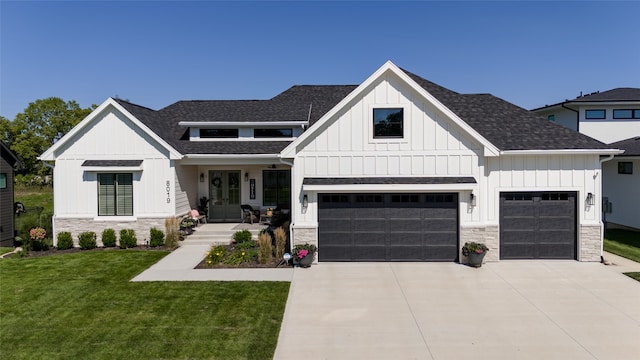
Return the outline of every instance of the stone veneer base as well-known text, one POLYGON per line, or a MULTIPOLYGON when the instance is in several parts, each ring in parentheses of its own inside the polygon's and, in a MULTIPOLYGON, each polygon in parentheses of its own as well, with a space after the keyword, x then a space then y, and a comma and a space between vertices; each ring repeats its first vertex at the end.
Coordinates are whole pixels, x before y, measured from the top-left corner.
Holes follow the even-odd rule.
POLYGON ((78 246, 78 235, 83 232, 92 231, 96 233, 97 246, 103 246, 101 238, 102 231, 109 228, 114 229, 116 233, 116 238, 119 238, 119 231, 125 229, 134 229, 136 236, 138 245, 147 245, 150 237, 150 229, 154 227, 165 232, 164 227, 165 217, 161 218, 144 218, 131 221, 101 221, 90 218, 53 218, 53 224, 56 234, 54 234, 54 245, 57 245, 57 233, 62 232, 70 232, 74 242, 74 246, 78 246))

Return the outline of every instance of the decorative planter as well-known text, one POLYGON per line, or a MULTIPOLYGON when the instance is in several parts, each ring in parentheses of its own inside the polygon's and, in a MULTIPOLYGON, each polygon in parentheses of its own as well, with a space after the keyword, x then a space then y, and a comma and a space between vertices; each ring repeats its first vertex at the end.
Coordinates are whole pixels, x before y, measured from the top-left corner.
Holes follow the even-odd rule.
POLYGON ((303 258, 297 260, 297 264, 301 267, 306 268, 310 267, 313 261, 314 257, 314 255, 313 254, 309 254, 303 258))
POLYGON ((469 264, 470 266, 477 267, 477 268, 482 266, 483 259, 486 253, 486 252, 479 253, 471 252, 468 256, 469 264))
POLYGON ((266 216, 268 217, 272 217, 273 215, 273 211, 266 211, 266 216))

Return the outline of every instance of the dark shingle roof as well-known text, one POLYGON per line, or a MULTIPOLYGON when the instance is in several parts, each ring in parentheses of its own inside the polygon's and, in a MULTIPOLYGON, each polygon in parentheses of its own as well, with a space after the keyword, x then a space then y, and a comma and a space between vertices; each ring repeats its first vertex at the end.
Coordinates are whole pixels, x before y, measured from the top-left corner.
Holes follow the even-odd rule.
POLYGON ((114 99, 158 135, 166 141, 178 151, 184 154, 276 154, 283 150, 290 142, 286 141, 209 141, 193 142, 189 141, 188 128, 177 124, 182 121, 266 122, 273 121, 310 121, 310 125, 314 123, 358 86, 352 85, 326 85, 320 86, 305 85, 295 86, 269 100, 242 100, 180 101, 156 111, 119 99, 114 99))
MULTIPOLYGON (((184 154, 277 154, 291 142, 283 141, 272 142, 262 141, 210 141, 190 142, 187 127, 177 125, 181 121, 217 121, 234 122, 305 121, 309 118, 311 126, 357 87, 356 85, 301 85, 292 87, 269 100, 242 100, 180 101, 156 111, 119 99, 115 100, 125 108, 178 151, 184 154)), ((587 136, 553 123, 531 112, 489 94, 461 94, 438 85, 410 72, 402 70, 411 78, 495 146, 501 150, 605 149, 609 146, 587 136)))
POLYGON ((567 102, 615 102, 636 101, 640 101, 640 88, 616 88, 606 91, 593 93, 585 95, 569 101, 567 102))
POLYGON ((92 167, 98 166, 107 167, 131 167, 140 166, 144 160, 85 160, 81 166, 92 167))
POLYGON ((610 147, 620 149, 626 151, 622 154, 616 156, 640 156, 640 137, 634 137, 629 139, 623 140, 609 144, 610 147))
POLYGON ((602 149, 609 148, 604 144, 587 136, 553 123, 542 117, 490 94, 460 94, 442 87, 407 71, 403 70, 417 83, 432 95, 490 142, 501 150, 547 150, 570 149, 602 149))
POLYGON ((0 141, 0 153, 1 158, 5 160, 11 167, 19 167, 22 165, 17 157, 4 142, 0 141))

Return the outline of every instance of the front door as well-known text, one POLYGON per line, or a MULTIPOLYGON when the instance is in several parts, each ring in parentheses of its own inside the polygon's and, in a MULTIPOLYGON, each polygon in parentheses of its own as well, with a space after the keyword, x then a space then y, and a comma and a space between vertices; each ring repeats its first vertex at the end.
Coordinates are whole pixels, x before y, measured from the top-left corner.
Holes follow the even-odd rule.
POLYGON ((209 219, 213 221, 241 221, 240 198, 240 171, 225 171, 213 170, 208 172, 210 181, 209 188, 210 205, 209 212, 209 219))

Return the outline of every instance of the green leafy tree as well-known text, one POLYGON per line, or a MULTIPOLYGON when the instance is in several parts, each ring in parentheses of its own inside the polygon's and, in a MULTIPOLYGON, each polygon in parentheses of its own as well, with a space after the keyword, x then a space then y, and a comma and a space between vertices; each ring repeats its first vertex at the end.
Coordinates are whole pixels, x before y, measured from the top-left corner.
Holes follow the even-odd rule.
POLYGON ((37 157, 69 131, 94 109, 96 105, 86 109, 81 108, 78 103, 72 100, 65 102, 62 98, 52 97, 44 99, 39 99, 29 104, 25 110, 17 115, 10 128, 14 137, 10 147, 21 160, 23 166, 22 173, 44 175, 49 174, 50 170, 39 163, 37 157))
POLYGON ((11 121, 6 118, 2 116, 0 116, 0 141, 4 142, 6 145, 10 147, 12 142, 14 138, 13 131, 13 125, 11 121))

